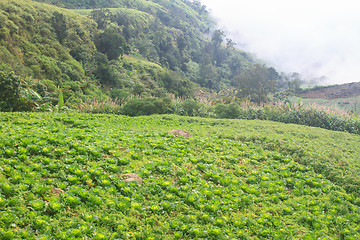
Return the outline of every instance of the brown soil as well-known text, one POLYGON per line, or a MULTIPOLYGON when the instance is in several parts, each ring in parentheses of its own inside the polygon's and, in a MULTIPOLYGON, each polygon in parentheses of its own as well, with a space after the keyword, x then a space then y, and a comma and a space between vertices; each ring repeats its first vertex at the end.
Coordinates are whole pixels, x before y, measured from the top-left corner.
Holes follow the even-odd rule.
POLYGON ((352 83, 344 84, 320 88, 322 89, 311 90, 305 93, 301 94, 301 97, 305 97, 311 99, 331 99, 346 98, 360 96, 360 82, 356 82, 352 83))
POLYGON ((62 194, 64 194, 64 190, 57 188, 52 188, 51 190, 52 194, 56 197, 58 197, 62 194))
POLYGON ((168 133, 173 135, 177 137, 182 136, 186 138, 190 138, 192 137, 191 134, 185 131, 177 129, 175 129, 168 132, 168 133))
POLYGON ((125 182, 129 182, 134 181, 138 183, 139 184, 141 184, 143 182, 142 178, 138 175, 134 173, 125 173, 127 174, 122 174, 121 176, 124 180, 125 182))

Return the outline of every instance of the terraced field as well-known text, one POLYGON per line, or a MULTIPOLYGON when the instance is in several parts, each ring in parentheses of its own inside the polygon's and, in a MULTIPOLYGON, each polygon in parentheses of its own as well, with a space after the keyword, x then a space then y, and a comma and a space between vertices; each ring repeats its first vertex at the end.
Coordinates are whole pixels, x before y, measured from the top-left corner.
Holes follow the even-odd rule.
POLYGON ((0 220, 0 239, 323 239, 360 239, 359 161, 360 147, 360 136, 314 128, 263 121, 219 120, 162 115, 132 118, 123 116, 68 113, 0 113, 0 220), (176 137, 167 133, 173 129, 181 129, 190 133, 192 138, 176 137), (138 174, 142 179, 139 183, 125 178, 127 173, 138 174))

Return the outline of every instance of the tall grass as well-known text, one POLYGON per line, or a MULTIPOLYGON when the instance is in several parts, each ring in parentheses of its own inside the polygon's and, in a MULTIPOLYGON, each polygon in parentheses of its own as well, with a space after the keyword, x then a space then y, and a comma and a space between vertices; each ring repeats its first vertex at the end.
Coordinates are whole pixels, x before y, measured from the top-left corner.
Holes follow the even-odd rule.
POLYGON ((108 100, 103 101, 93 100, 87 102, 82 105, 79 110, 88 113, 96 113, 119 114, 129 115, 129 108, 131 112, 130 116, 134 116, 143 115, 146 111, 146 115, 167 113, 188 116, 194 116, 214 118, 243 119, 251 120, 256 119, 303 125, 322 128, 330 130, 360 134, 360 120, 358 116, 351 112, 335 106, 330 107, 313 103, 306 103, 276 102, 258 105, 248 101, 235 102, 235 100, 229 101, 212 101, 208 99, 201 99, 197 101, 188 99, 182 99, 172 96, 161 99, 152 98, 130 97, 126 101, 108 100), (148 106, 152 106, 147 111, 148 106))
POLYGON ((279 122, 297 124, 315 127, 318 127, 330 130, 348 132, 358 134, 360 134, 360 123, 359 119, 355 114, 336 107, 327 107, 315 104, 290 104, 276 103, 278 104, 268 105, 262 107, 254 106, 243 108, 239 117, 243 119, 256 119, 269 120, 279 122))
POLYGON ((92 99, 87 101, 80 105, 78 110, 81 112, 90 113, 96 113, 115 114, 121 114, 122 105, 121 105, 119 100, 118 99, 112 100, 113 99, 101 100, 92 99))

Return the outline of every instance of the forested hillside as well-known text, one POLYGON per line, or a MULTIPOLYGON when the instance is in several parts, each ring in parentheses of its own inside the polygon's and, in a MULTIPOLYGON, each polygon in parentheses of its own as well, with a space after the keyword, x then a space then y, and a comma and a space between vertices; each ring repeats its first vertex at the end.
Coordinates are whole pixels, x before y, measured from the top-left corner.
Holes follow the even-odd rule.
POLYGON ((251 98, 258 102, 265 101, 268 93, 288 85, 275 69, 256 64, 256 60, 248 53, 235 49, 235 42, 228 38, 222 30, 216 29, 206 10, 198 1, 179 0, 127 1, 114 0, 110 1, 79 1, 51 0, 38 2, 27 0, 0 1, 0 71, 0 84, 3 90, 0 107, 2 111, 21 110, 48 109, 62 101, 69 107, 78 108, 83 103, 90 100, 103 101, 111 98, 121 104, 121 100, 132 96, 155 97, 162 98, 172 94, 178 97, 193 97, 194 91, 201 88, 208 92, 218 92, 224 89, 230 89, 239 97, 251 98))

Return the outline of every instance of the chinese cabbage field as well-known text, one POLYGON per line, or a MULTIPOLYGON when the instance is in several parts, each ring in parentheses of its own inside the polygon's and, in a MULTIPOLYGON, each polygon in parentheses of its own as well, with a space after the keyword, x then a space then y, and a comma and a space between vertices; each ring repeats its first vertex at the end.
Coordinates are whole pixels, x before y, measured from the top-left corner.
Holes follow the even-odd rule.
POLYGON ((0 222, 0 239, 322 239, 360 239, 360 207, 359 186, 360 136, 321 129, 267 121, 223 120, 184 117, 169 115, 146 116, 133 118, 124 116, 69 113, 0 113, 0 222), (125 182, 120 175, 134 172, 142 177, 143 183, 125 182), (176 137, 167 133, 173 129, 181 129, 190 133, 193 138, 176 137))

